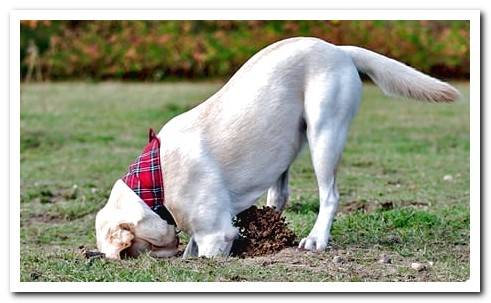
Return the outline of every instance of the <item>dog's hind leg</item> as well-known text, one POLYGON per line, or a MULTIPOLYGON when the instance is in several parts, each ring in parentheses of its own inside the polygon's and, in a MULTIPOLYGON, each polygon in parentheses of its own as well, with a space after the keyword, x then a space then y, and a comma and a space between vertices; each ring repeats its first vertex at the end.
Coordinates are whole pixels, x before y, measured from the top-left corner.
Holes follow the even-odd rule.
POLYGON ((189 240, 189 241, 183 254, 183 258, 191 257, 195 257, 198 256, 198 247, 193 237, 192 236, 189 240))
POLYGON ((275 208, 277 211, 281 212, 285 205, 288 200, 289 195, 288 180, 288 170, 286 170, 278 179, 273 186, 270 187, 267 194, 267 206, 275 208))
POLYGON ((315 224, 308 236, 300 241, 299 248, 310 250, 325 250, 328 244, 331 226, 339 203, 339 195, 336 185, 336 169, 342 153, 347 135, 350 122, 358 107, 361 91, 361 85, 359 77, 353 68, 352 78, 342 79, 347 75, 344 73, 336 79, 328 78, 323 81, 313 86, 311 91, 306 91, 305 108, 305 117, 307 125, 307 136, 311 151, 312 161, 318 184, 320 205, 318 214, 315 224))

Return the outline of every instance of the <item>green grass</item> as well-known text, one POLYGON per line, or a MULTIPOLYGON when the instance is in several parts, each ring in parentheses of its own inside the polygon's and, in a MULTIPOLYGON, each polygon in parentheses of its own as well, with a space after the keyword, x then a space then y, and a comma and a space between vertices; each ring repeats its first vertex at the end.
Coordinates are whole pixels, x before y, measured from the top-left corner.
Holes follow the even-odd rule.
MULTIPOLYGON (((219 88, 221 83, 177 83, 155 84, 115 83, 55 83, 22 85, 21 93, 21 281, 463 281, 469 278, 469 86, 464 83, 456 84, 463 94, 463 100, 453 104, 428 104, 385 97, 373 85, 365 85, 363 99, 358 116, 354 120, 338 172, 338 182, 341 199, 340 209, 333 225, 331 247, 324 253, 300 252, 290 248, 275 255, 256 258, 171 259, 157 260, 145 255, 135 259, 116 261, 82 258, 78 246, 95 249, 94 217, 97 211, 104 205, 114 181, 121 176, 145 143, 148 127, 158 129, 172 117, 196 105, 219 88), (411 262, 434 263, 426 270, 417 273, 409 267, 411 262), (390 265, 376 262, 382 254, 390 256, 390 265), (341 256, 344 261, 338 264, 332 261, 333 256, 341 256), (452 176, 451 180, 443 180, 446 175, 452 176)), ((298 237, 306 236, 314 224, 318 208, 317 188, 307 148, 293 164, 290 177, 291 197, 284 215, 298 237)), ((264 204, 264 196, 258 204, 264 204)))

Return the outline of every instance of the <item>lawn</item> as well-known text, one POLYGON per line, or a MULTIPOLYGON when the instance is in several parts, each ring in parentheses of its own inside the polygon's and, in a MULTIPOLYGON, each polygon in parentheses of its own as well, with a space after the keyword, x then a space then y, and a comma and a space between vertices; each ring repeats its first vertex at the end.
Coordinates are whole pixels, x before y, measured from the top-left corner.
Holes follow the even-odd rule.
MULTIPOLYGON (((203 101, 221 86, 219 82, 209 83, 65 83, 25 84, 21 86, 21 239, 21 281, 463 281, 469 278, 469 90, 468 83, 456 83, 464 98, 453 104, 429 104, 386 97, 374 86, 366 84, 359 114, 354 120, 338 172, 338 181, 341 198, 340 208, 333 225, 331 246, 327 252, 315 253, 287 249, 275 255, 253 258, 200 258, 182 259, 178 257, 158 260, 145 255, 135 259, 116 261, 84 257, 80 252, 80 246, 95 250, 95 213, 104 205, 114 181, 120 177, 145 144, 148 127, 158 129, 171 118, 203 101), (423 264, 422 271, 411 268, 412 262, 423 264), (385 255, 385 262, 378 262, 385 255)), ((284 215, 299 238, 306 236, 313 225, 318 207, 316 183, 307 147, 292 166, 290 179, 291 197, 284 215)), ((264 204, 264 196, 258 204, 264 204)))

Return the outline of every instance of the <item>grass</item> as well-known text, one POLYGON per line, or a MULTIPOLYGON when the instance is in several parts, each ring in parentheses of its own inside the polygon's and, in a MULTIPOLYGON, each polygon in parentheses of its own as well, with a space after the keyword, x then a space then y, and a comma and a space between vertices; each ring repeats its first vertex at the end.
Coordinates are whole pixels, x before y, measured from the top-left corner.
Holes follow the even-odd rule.
MULTIPOLYGON (((365 85, 363 99, 358 116, 354 120, 338 172, 338 181, 341 198, 340 209, 333 225, 331 247, 324 253, 299 252, 294 249, 287 249, 275 255, 255 258, 171 259, 157 260, 145 255, 136 259, 113 261, 82 258, 78 246, 95 249, 94 217, 97 211, 104 205, 114 181, 124 173, 128 165, 145 145, 147 129, 151 127, 158 129, 172 117, 196 105, 219 88, 221 83, 170 83, 166 84, 106 83, 53 83, 22 85, 21 93, 21 281, 465 281, 469 275, 469 86, 465 83, 456 84, 465 97, 455 104, 428 104, 385 97, 373 85, 365 85), (409 268, 412 261, 427 264, 427 269, 419 272, 409 268), (381 255, 390 256, 391 264, 377 262, 381 255), (333 262, 333 256, 341 257, 342 262, 333 262)), ((317 188, 307 148, 293 164, 290 178, 291 198, 284 215, 298 237, 306 236, 315 221, 318 208, 317 188)), ((264 204, 264 196, 258 204, 264 204)))

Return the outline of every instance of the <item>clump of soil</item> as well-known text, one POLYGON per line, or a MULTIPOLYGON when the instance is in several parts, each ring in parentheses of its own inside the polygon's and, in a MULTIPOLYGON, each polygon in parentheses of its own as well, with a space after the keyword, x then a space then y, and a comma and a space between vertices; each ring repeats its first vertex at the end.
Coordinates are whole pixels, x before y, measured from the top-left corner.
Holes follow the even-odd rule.
POLYGON ((285 248, 296 245, 296 236, 293 231, 289 229, 284 219, 279 212, 270 207, 257 208, 256 206, 253 206, 238 214, 234 220, 234 224, 239 230, 239 238, 234 241, 231 251, 231 256, 244 257, 252 257, 276 253, 285 248))

